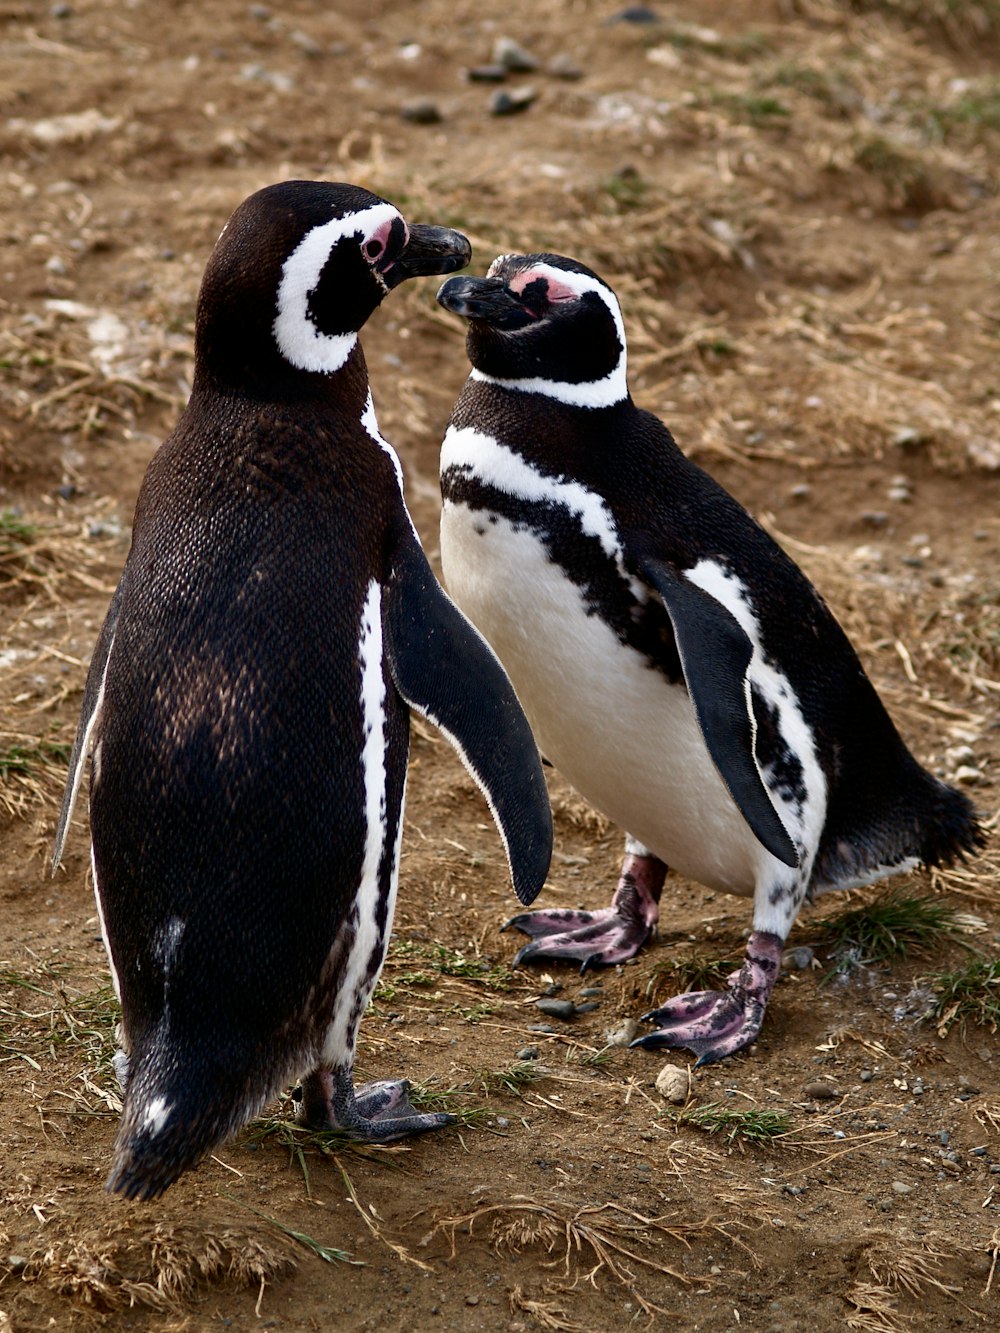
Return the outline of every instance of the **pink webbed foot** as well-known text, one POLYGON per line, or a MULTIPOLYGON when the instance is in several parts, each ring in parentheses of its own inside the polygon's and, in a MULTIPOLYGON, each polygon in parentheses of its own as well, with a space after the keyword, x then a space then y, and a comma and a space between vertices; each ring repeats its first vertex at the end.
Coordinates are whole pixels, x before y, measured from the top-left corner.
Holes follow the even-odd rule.
POLYGON ((349 1070, 317 1070, 303 1080, 299 1120, 311 1128, 344 1131, 353 1139, 375 1143, 386 1142, 427 1132, 454 1123, 455 1117, 445 1113, 421 1113, 414 1108, 408 1096, 409 1082, 405 1080, 372 1082, 355 1090, 349 1070))
POLYGON ((696 1067, 718 1061, 747 1047, 759 1035, 765 1010, 778 974, 783 941, 779 936, 765 932, 754 932, 749 939, 743 966, 727 979, 726 990, 689 993, 672 998, 663 1006, 644 1015, 642 1020, 657 1023, 657 1030, 633 1041, 630 1045, 649 1049, 667 1047, 688 1049, 698 1056, 696 1067))
POLYGON ((659 917, 658 902, 667 867, 654 856, 626 855, 611 906, 594 912, 559 909, 522 913, 510 919, 503 928, 513 927, 532 937, 532 942, 522 947, 513 960, 514 967, 526 961, 563 960, 579 961, 581 974, 593 967, 614 965, 635 956, 648 939, 659 917))

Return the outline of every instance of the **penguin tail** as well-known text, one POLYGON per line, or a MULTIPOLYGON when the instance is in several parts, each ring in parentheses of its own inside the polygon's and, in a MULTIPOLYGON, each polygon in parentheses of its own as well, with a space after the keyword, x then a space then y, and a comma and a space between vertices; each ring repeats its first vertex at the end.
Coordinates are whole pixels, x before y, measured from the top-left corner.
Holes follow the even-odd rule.
POLYGON ((919 855, 922 864, 929 867, 946 866, 965 859, 983 849, 987 841, 987 835, 979 813, 965 794, 925 772, 926 786, 925 798, 926 806, 920 825, 921 836, 919 855))
POLYGON ((886 801, 883 790, 854 791, 851 799, 830 807, 826 830, 814 871, 814 883, 827 888, 855 887, 914 866, 946 867, 974 855, 986 845, 987 837, 981 818, 966 794, 936 778, 908 755, 905 782, 895 782, 892 799, 886 801))
POLYGON ((132 1062, 111 1168, 105 1187, 108 1192, 141 1201, 154 1200, 213 1149, 235 1133, 260 1110, 275 1089, 261 1086, 258 1078, 236 1079, 215 1077, 197 1061, 185 1061, 180 1068, 175 1057, 168 1072, 156 1060, 132 1062))

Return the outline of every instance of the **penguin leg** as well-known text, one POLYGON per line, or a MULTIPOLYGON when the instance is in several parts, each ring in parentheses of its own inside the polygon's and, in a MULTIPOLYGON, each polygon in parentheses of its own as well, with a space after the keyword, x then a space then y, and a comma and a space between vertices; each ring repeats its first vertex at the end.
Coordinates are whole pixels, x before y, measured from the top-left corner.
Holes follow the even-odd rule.
POLYGON ((405 1080, 372 1082, 355 1090, 350 1067, 315 1070, 303 1080, 299 1120, 310 1128, 346 1132, 352 1139, 376 1143, 390 1141, 430 1131, 455 1122, 455 1117, 446 1113, 421 1113, 414 1108, 408 1096, 409 1082, 405 1080))
POLYGON ((532 937, 532 942, 522 947, 513 960, 514 967, 525 961, 564 960, 579 961, 581 974, 593 967, 614 965, 635 956, 650 937, 659 916, 659 900, 668 866, 638 841, 626 836, 626 852, 617 886, 609 907, 594 912, 554 909, 519 914, 507 921, 502 929, 513 927, 532 937))
POLYGON ((698 1056, 696 1067, 718 1061, 747 1047, 758 1037, 766 1008, 779 973, 782 949, 803 900, 808 880, 801 872, 792 874, 772 857, 772 872, 757 881, 754 909, 754 928, 748 940, 742 966, 727 978, 725 990, 687 993, 668 1000, 666 1004, 642 1016, 642 1021, 657 1023, 657 1030, 630 1043, 645 1048, 684 1047, 698 1056))

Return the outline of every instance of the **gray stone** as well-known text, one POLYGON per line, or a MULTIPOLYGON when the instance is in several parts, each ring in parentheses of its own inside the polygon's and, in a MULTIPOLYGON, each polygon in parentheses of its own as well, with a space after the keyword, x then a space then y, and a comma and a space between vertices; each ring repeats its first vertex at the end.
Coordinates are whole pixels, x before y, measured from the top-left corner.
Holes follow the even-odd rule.
POLYGON ((540 1012, 549 1017, 555 1018, 565 1022, 570 1020, 575 1016, 576 1008, 572 1001, 547 998, 543 998, 536 1001, 536 1006, 540 1012))
POLYGON ((497 64, 488 64, 471 67, 467 71, 467 78, 473 82, 488 82, 497 83, 505 81, 509 72, 505 66, 497 64))
POLYGON ((504 116, 513 115, 525 110, 536 100, 538 95, 537 90, 532 86, 526 85, 520 88, 510 89, 499 89, 490 97, 489 108, 490 113, 495 116, 504 116))
POLYGON ((539 1057, 539 1051, 536 1046, 530 1045, 522 1048, 516 1052, 516 1060, 523 1061, 537 1060, 539 1057))
POLYGON ((901 1195, 908 1195, 914 1190, 912 1186, 902 1181, 894 1180, 891 1187, 896 1194, 901 1195))
POLYGON ((566 53, 560 53, 551 60, 547 66, 547 73, 553 77, 569 81, 575 81, 583 77, 584 70, 566 53))
POLYGON ((443 116, 437 104, 432 99, 420 98, 404 104, 401 108, 400 113, 403 119, 415 124, 429 125, 441 123, 443 116))
POLYGON ((605 1044, 609 1047, 628 1047, 638 1034, 640 1030, 640 1024, 633 1018, 625 1018, 618 1027, 606 1031, 604 1035, 605 1044))
POLYGON ((784 951, 781 960, 782 967, 795 970, 805 970, 811 967, 815 956, 813 949, 808 946, 797 946, 784 951))
POLYGON ((804 1095, 811 1100, 834 1100, 839 1098, 844 1094, 833 1084, 824 1080, 815 1080, 804 1085, 802 1090, 804 1095))
POLYGON ((492 63, 501 66, 514 73, 526 73, 534 71, 538 68, 539 61, 528 52, 514 40, 508 37, 499 37, 495 43, 492 54, 492 63))

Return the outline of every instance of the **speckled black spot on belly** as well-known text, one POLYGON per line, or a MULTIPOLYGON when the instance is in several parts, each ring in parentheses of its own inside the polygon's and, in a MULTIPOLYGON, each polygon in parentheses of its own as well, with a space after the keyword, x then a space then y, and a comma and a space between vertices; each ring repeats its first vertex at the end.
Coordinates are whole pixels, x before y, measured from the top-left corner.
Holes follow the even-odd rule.
POLYGON ((780 730, 778 708, 768 703, 756 687, 751 687, 752 706, 757 725, 755 749, 758 762, 767 775, 767 785, 780 799, 801 813, 808 795, 802 761, 789 745, 780 730))
POLYGON ((598 537, 585 533, 579 516, 556 502, 528 500, 505 492, 475 478, 469 465, 452 465, 442 474, 442 492, 447 502, 465 505, 475 513, 474 530, 482 534, 480 514, 495 524, 499 516, 507 520, 517 533, 529 532, 543 546, 549 558, 580 591, 587 615, 597 615, 611 628, 620 642, 633 648, 674 685, 684 680, 670 619, 659 600, 651 594, 649 600, 641 603, 634 595, 627 579, 623 578, 615 559, 607 553, 598 537))

